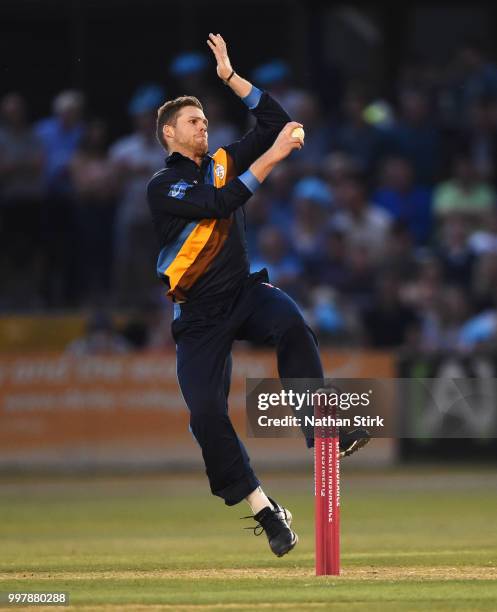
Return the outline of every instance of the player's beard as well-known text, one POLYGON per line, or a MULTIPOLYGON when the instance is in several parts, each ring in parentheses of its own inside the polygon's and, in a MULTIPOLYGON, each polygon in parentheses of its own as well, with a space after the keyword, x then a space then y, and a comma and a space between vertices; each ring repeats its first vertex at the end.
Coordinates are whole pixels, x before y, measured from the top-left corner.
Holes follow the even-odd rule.
POLYGON ((206 155, 208 151, 208 140, 206 139, 194 138, 194 151, 197 156, 202 156, 202 157, 206 155))

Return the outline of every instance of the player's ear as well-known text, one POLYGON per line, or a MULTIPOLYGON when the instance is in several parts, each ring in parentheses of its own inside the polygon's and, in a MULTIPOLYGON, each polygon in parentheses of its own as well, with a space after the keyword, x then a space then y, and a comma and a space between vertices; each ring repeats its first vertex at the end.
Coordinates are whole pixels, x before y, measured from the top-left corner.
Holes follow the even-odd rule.
POLYGON ((165 124, 163 128, 163 133, 164 137, 169 138, 174 138, 174 128, 172 125, 166 124, 165 124))

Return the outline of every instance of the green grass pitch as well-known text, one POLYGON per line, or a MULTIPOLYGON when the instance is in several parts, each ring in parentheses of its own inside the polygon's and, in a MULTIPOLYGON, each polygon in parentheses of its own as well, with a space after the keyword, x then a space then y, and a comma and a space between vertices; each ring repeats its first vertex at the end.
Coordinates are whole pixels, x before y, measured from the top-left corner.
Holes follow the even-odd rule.
POLYGON ((271 554, 265 536, 256 537, 242 528, 249 523, 238 519, 249 512, 246 503, 230 509, 209 494, 206 479, 187 475, 100 478, 0 478, 0 592, 67 591, 70 596, 70 608, 38 607, 29 609, 128 610, 192 610, 201 611, 304 610, 391 611, 416 610, 497 610, 497 476, 494 469, 417 469, 370 472, 342 471, 342 577, 314 577, 314 556, 312 474, 261 474, 266 491, 291 509, 300 541, 296 549, 280 560, 271 554))

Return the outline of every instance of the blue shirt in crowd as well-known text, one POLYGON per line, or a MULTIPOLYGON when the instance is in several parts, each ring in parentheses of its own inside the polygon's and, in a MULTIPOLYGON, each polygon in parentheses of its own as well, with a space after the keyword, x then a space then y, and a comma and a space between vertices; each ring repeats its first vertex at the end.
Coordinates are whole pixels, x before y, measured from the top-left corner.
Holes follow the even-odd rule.
POLYGON ((373 202, 388 212, 397 221, 403 222, 407 227, 417 246, 426 244, 430 237, 432 222, 432 197, 431 190, 427 188, 418 186, 405 193, 400 193, 389 188, 380 189, 373 195, 373 202))
POLYGON ((65 129, 58 118, 49 118, 39 122, 36 126, 35 130, 38 137, 42 143, 45 155, 45 168, 44 168, 46 184, 50 191, 61 194, 66 193, 70 190, 70 185, 69 178, 67 174, 67 167, 80 143, 83 133, 83 124, 78 124, 68 129, 65 129))

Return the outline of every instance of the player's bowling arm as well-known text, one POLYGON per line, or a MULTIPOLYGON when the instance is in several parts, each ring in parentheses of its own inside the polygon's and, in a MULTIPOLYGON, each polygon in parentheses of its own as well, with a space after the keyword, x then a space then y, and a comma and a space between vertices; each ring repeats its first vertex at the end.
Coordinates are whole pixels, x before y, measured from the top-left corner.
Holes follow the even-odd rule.
POLYGON ((292 137, 292 132, 295 128, 302 127, 301 123, 293 122, 288 122, 280 132, 272 146, 255 161, 250 167, 250 171, 256 178, 260 182, 264 181, 276 164, 285 159, 293 150, 302 148, 302 141, 298 138, 292 137))
POLYGON ((237 172, 241 174, 271 146, 280 131, 291 119, 281 106, 267 93, 261 91, 234 71, 228 53, 226 43, 221 35, 210 33, 207 42, 217 62, 216 69, 218 75, 244 102, 254 115, 257 122, 254 128, 238 141, 226 147, 227 152, 234 162, 237 172))
POLYGON ((278 102, 271 97, 267 92, 262 92, 253 85, 250 94, 242 99, 256 118, 256 125, 239 140, 225 147, 226 150, 233 160, 238 172, 242 173, 256 160, 271 147, 280 131, 291 119, 278 102))

